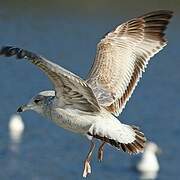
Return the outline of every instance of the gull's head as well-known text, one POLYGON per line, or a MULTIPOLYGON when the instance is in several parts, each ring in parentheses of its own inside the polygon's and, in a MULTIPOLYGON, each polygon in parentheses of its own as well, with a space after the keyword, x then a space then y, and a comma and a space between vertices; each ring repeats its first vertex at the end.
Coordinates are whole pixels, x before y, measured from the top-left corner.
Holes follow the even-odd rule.
POLYGON ((37 95, 32 98, 28 103, 21 106, 17 109, 17 112, 23 112, 28 110, 32 110, 37 112, 39 113, 43 113, 45 109, 54 97, 55 95, 55 91, 43 91, 41 92, 37 95))

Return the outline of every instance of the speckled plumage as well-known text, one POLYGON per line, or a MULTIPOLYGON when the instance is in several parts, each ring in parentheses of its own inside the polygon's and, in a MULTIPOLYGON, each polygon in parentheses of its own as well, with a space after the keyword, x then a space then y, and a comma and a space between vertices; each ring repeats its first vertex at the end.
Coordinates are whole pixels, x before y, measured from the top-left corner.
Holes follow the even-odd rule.
MULTIPOLYGON (((54 91, 45 91, 41 92, 36 96, 32 98, 28 104, 20 107, 17 111, 33 110, 50 119, 59 126, 68 130, 85 135, 91 140, 95 138, 101 140, 102 144, 99 149, 98 159, 102 161, 103 153, 103 145, 107 143, 118 149, 122 150, 129 153, 137 153, 143 151, 146 139, 138 127, 122 124, 114 115, 118 116, 125 106, 137 84, 151 57, 161 50, 167 44, 164 35, 164 31, 172 15, 172 11, 163 10, 152 12, 126 22, 116 28, 105 36, 97 45, 97 52, 95 60, 87 79, 85 80, 67 70, 36 54, 23 49, 10 46, 1 47, 0 55, 11 56, 15 55, 19 59, 26 59, 38 67, 48 76, 54 87, 54 91)), ((94 148, 94 143, 92 142, 91 147, 85 162, 83 176, 85 177, 91 172, 90 161, 91 155, 94 148)))

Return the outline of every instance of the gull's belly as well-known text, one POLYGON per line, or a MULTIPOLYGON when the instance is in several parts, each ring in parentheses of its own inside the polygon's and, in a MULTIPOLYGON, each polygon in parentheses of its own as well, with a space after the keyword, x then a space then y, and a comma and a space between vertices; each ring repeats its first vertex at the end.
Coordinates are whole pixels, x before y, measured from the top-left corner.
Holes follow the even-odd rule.
POLYGON ((66 110, 59 108, 58 108, 51 112, 51 117, 52 121, 56 123, 59 126, 70 131, 83 134, 86 134, 89 129, 91 126, 93 122, 93 118, 90 117, 85 115, 80 115, 74 110, 66 110))

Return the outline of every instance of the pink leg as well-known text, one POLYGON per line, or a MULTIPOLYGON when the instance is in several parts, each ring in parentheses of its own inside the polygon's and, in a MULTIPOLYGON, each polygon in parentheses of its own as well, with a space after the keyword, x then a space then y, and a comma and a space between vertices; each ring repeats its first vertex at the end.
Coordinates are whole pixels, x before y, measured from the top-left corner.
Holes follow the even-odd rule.
POLYGON ((91 143, 90 149, 86 158, 84 162, 84 166, 83 175, 84 178, 88 176, 87 175, 91 173, 91 168, 90 163, 92 154, 95 147, 95 144, 92 140, 91 143))
POLYGON ((102 143, 99 148, 98 151, 98 158, 100 162, 103 160, 104 147, 105 143, 106 142, 102 142, 102 143))

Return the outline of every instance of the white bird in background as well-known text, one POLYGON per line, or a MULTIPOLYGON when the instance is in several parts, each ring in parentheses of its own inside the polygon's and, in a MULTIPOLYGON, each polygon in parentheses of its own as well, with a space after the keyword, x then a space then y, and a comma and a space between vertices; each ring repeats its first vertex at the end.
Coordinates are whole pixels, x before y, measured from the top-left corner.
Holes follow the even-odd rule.
POLYGON ((157 53, 167 44, 164 32, 172 15, 172 11, 163 10, 152 12, 126 22, 120 25, 111 32, 107 34, 98 44, 96 57, 94 63, 87 79, 85 80, 52 62, 36 54, 20 48, 9 46, 2 47, 0 51, 0 55, 11 56, 15 55, 19 59, 23 58, 34 64, 46 74, 54 86, 54 91, 44 91, 35 96, 25 105, 21 106, 18 110, 20 112, 28 110, 33 110, 48 118, 54 122, 59 126, 68 130, 74 132, 84 135, 91 140, 91 144, 89 152, 84 162, 84 166, 83 177, 86 177, 91 171, 90 160, 95 144, 94 139, 99 139, 102 143, 99 148, 98 153, 98 157, 101 162, 103 155, 103 148, 105 143, 129 153, 138 153, 143 151, 146 139, 143 134, 137 127, 124 124, 119 121, 115 116, 119 116, 131 96, 151 57, 157 53))
POLYGON ((11 116, 9 122, 9 134, 11 139, 13 143, 18 143, 22 140, 21 139, 24 129, 24 123, 20 115, 16 114, 15 114, 11 116))
POLYGON ((160 149, 155 143, 151 142, 147 142, 143 153, 140 161, 137 165, 137 169, 141 174, 141 179, 155 179, 160 168, 159 163, 157 157, 157 153, 158 155, 161 151, 160 149))

